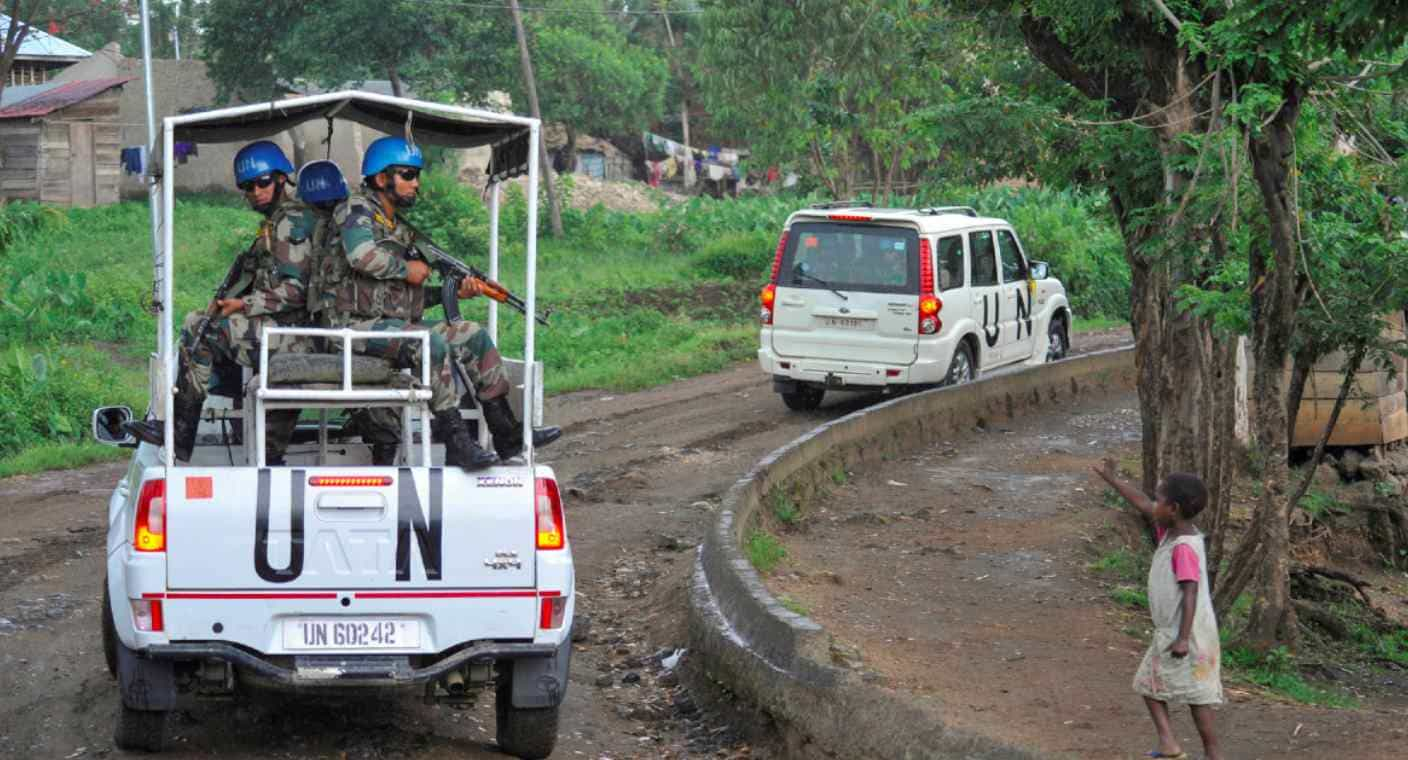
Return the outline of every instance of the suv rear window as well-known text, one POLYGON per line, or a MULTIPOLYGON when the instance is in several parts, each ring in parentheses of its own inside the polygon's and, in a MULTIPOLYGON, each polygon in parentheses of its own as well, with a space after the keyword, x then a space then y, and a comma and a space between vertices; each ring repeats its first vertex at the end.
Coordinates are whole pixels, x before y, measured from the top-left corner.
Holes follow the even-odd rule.
POLYGON ((832 288, 845 291, 913 294, 918 292, 918 234, 914 229, 858 224, 804 222, 794 224, 790 230, 779 276, 778 285, 795 288, 820 289, 832 288))

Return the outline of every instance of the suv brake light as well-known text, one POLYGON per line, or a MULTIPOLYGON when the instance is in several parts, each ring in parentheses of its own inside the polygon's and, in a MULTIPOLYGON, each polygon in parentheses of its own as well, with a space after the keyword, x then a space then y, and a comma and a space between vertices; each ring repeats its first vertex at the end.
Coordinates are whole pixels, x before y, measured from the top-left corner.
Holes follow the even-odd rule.
POLYGON ((942 307, 942 301, 935 295, 935 276, 931 245, 928 239, 921 237, 919 241, 920 269, 920 297, 917 329, 920 335, 937 334, 941 329, 943 324, 937 315, 942 307))
POLYGON ((854 222, 867 222, 872 220, 872 217, 868 215, 848 214, 832 214, 827 217, 831 221, 854 222))
POLYGON ((562 504, 558 486, 555 480, 548 478, 536 478, 536 549, 541 550, 561 550, 565 545, 565 528, 562 504))
POLYGON ((139 495, 133 541, 135 549, 141 552, 165 552, 165 479, 153 479, 143 483, 139 495))
POLYGON ((770 274, 769 284, 765 286, 760 295, 761 308, 760 315, 761 324, 768 325, 773 324, 773 313, 776 294, 776 286, 783 256, 788 238, 788 234, 785 230, 781 235, 777 246, 770 274))

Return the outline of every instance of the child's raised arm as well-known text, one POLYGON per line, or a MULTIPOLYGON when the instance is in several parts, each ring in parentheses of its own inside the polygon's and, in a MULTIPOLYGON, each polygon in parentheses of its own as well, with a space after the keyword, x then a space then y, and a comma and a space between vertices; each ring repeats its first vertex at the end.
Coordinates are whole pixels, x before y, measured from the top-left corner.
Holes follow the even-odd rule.
POLYGON ((1139 510, 1147 520, 1152 521, 1154 504, 1148 497, 1131 484, 1121 480, 1115 474, 1115 461, 1107 457, 1101 464, 1091 469, 1113 488, 1130 504, 1139 510))

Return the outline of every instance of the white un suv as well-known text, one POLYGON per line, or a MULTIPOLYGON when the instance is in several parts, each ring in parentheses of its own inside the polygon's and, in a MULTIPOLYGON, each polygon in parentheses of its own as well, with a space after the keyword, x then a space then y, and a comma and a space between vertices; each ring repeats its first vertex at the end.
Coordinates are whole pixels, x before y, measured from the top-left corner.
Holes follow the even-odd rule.
POLYGON ((762 292, 760 363, 789 408, 802 411, 817 408, 827 389, 882 390, 907 386, 962 383, 999 366, 1020 363, 1035 364, 1063 358, 1069 346, 1070 311, 1063 285, 1049 275, 1045 262, 1028 261, 1013 227, 1002 219, 982 217, 969 207, 886 209, 853 204, 820 204, 790 215, 776 249, 769 283, 762 292))

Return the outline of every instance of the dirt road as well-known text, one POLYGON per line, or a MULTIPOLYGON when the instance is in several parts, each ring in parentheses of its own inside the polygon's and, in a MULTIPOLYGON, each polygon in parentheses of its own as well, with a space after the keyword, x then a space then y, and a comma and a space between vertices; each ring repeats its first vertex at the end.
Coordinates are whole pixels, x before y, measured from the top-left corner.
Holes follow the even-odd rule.
MULTIPOLYGON (((632 394, 581 392, 550 398, 546 418, 565 427, 565 438, 542 452, 563 483, 578 575, 578 614, 590 621, 575 651, 557 757, 682 757, 766 755, 744 742, 729 715, 720 713, 658 666, 659 654, 684 643, 684 582, 697 545, 722 492, 764 454, 828 419, 859 409, 877 397, 835 393, 813 414, 788 413, 753 363, 727 371, 632 394)), ((102 525, 106 499, 125 466, 113 464, 0 481, 0 684, 0 757, 73 758, 119 754, 111 740, 117 694, 102 662, 98 620, 104 563, 102 525)), ((494 758, 492 698, 465 712, 433 707, 409 698, 316 703, 272 701, 203 704, 175 716, 171 757, 494 758)), ((1128 341, 1127 330, 1076 337, 1076 351, 1104 348, 1128 341)))

